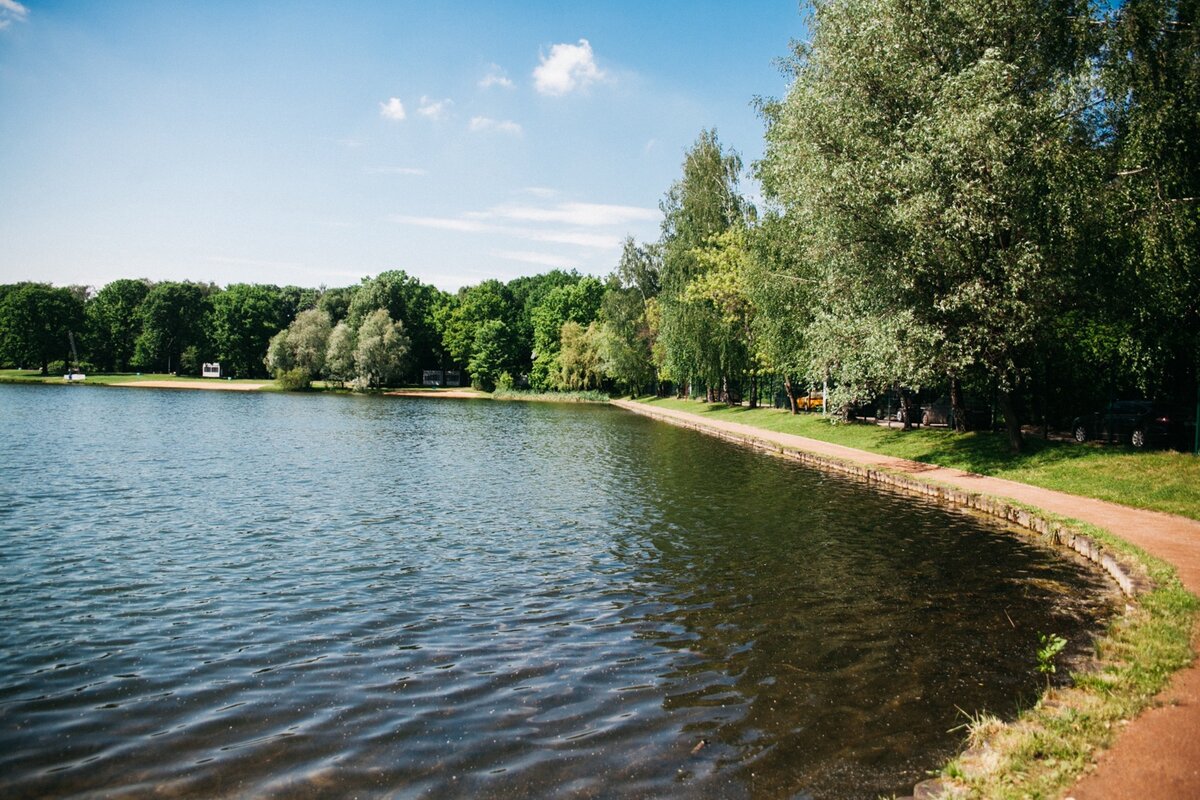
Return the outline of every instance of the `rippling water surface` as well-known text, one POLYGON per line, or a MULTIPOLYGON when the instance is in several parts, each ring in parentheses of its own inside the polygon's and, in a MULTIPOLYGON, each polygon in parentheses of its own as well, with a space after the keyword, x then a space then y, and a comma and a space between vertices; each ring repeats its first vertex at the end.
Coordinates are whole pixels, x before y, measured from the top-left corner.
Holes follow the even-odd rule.
POLYGON ((1056 631, 1081 648, 1108 607, 1090 597, 1105 585, 1085 570, 979 519, 860 485, 605 407, 58 387, 0 387, 0 796, 318 797, 335 796, 867 797, 905 792, 960 744, 962 710, 1008 713, 1036 690, 1036 635, 1056 631))

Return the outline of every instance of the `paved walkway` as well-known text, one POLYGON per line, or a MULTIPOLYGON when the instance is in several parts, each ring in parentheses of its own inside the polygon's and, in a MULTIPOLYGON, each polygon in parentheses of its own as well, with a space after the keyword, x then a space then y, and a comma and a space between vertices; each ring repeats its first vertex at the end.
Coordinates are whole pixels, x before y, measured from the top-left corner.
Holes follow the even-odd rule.
MULTIPOLYGON (((734 422, 618 399, 612 405, 677 424, 724 433, 875 467, 880 467, 987 495, 1010 499, 1102 527, 1175 566, 1186 589, 1200 595, 1200 522, 1164 513, 1141 510, 1010 481, 873 453, 795 435, 769 431, 734 422)), ((1077 800, 1098 800, 1110 798, 1155 798, 1159 800, 1193 800, 1200 797, 1200 667, 1195 663, 1176 674, 1156 706, 1145 711, 1122 732, 1113 746, 1099 757, 1097 766, 1066 795, 1077 800)), ((1200 633, 1192 641, 1200 646, 1200 633)))

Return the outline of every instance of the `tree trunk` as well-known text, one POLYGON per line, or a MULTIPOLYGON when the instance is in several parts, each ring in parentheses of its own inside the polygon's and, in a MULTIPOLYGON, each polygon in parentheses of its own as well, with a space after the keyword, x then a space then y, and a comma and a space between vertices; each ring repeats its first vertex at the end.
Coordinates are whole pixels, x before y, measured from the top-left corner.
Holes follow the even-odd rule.
POLYGON ((953 428, 958 432, 966 432, 969 428, 969 419, 963 404, 961 385, 957 376, 951 376, 950 381, 950 401, 953 418, 953 428))
POLYGON ((798 413, 797 404, 794 387, 789 377, 785 375, 783 380, 785 391, 789 404, 789 412, 794 415, 798 413))
POLYGON ((907 431, 912 430, 913 408, 911 395, 907 392, 901 392, 901 398, 903 413, 902 412, 903 422, 903 430, 907 431))
POLYGON ((758 379, 757 375, 751 375, 750 382, 749 408, 754 409, 758 407, 758 379))
POLYGON ((1015 404, 1011 392, 1007 391, 999 391, 999 403, 1001 410, 1004 415, 1010 450, 1014 455, 1022 452, 1023 440, 1019 418, 1016 413, 1015 404))

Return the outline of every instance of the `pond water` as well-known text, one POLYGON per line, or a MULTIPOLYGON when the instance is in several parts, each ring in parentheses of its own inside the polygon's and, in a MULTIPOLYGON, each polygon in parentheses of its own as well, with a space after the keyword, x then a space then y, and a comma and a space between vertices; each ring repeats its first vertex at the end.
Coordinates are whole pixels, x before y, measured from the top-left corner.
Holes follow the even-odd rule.
POLYGON ((1110 608, 1107 584, 1082 567, 982 519, 864 485, 606 407, 467 401, 0 385, 0 797, 364 797, 865 797, 906 792, 962 744, 963 712, 1010 713, 1037 692, 1037 633, 1057 632, 1082 651, 1110 608))

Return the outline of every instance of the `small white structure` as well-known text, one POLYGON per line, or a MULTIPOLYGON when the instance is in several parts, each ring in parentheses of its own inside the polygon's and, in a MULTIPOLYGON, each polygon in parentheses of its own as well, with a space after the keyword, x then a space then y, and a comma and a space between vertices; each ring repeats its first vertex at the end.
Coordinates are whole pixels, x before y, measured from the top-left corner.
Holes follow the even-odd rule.
POLYGON ((221 378, 221 367, 219 362, 214 363, 204 363, 202 366, 202 377, 207 378, 221 378))
POLYGON ((457 370, 446 370, 444 374, 444 386, 453 387, 457 387, 461 385, 461 381, 460 372, 457 370))
POLYGON ((424 386, 438 387, 442 385, 443 378, 443 374, 441 370, 423 370, 423 378, 422 382, 424 386))

